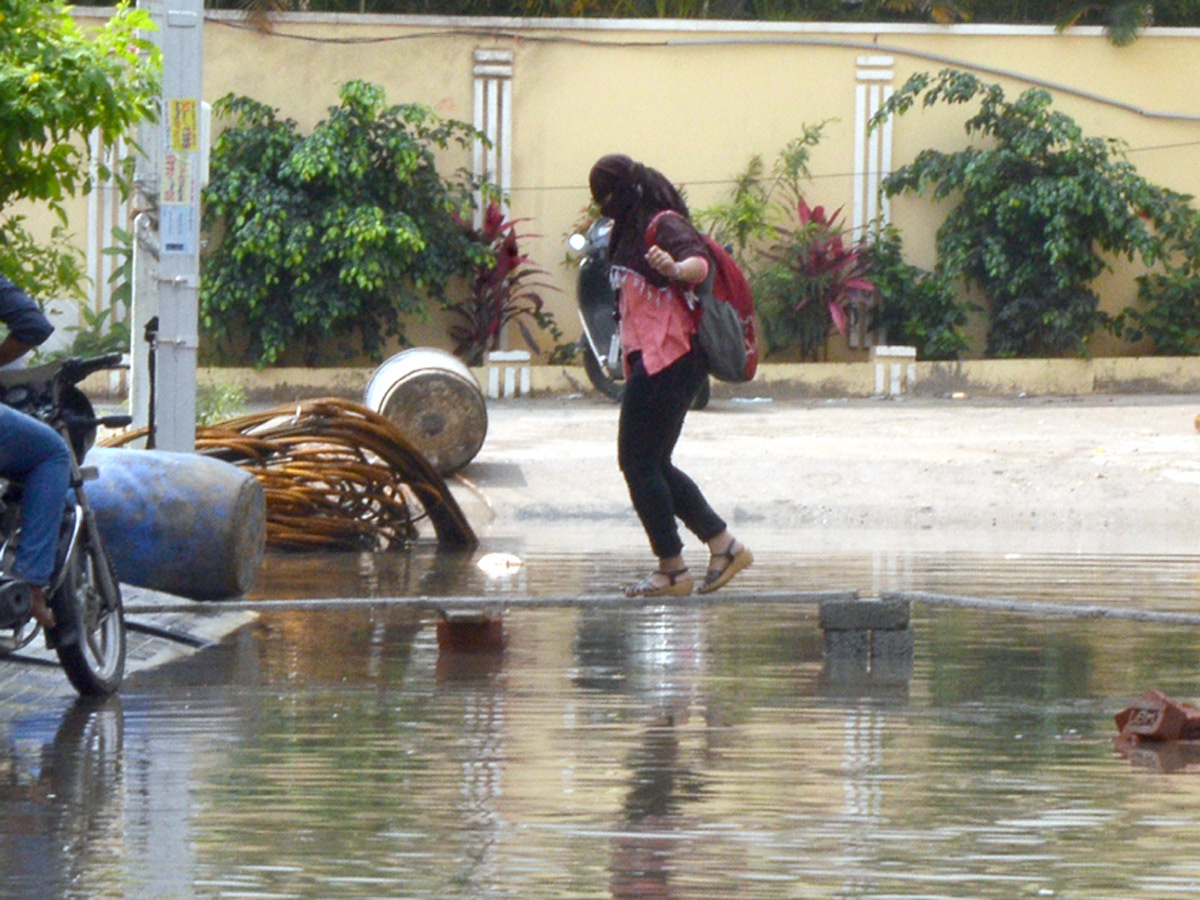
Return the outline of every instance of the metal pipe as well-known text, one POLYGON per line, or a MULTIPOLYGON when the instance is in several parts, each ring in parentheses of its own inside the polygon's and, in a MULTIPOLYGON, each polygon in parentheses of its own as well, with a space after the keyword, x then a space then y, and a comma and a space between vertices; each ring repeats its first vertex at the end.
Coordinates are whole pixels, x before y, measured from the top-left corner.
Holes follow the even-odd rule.
MULTIPOLYGON (((724 592, 720 594, 682 597, 630 598, 615 594, 535 597, 526 596, 350 598, 272 600, 248 601, 132 603, 125 606, 127 615, 175 613, 182 614, 218 614, 230 612, 319 611, 380 608, 403 609, 419 612, 484 612, 557 608, 636 608, 669 606, 674 608, 742 605, 819 605, 822 601, 859 599, 856 590, 827 590, 823 591, 784 591, 724 592)), ((881 592, 880 600, 904 600, 928 606, 950 607, 1043 617, 1119 620, 1200 627, 1200 614, 1099 606, 1092 604, 1054 603, 1001 598, 985 598, 914 591, 881 592)))
POLYGON ((130 603, 124 607, 127 615, 178 613, 201 614, 218 614, 228 612, 316 611, 374 608, 405 609, 424 612, 450 610, 455 612, 576 607, 632 608, 669 606, 676 607, 704 607, 734 603, 742 605, 781 604, 818 604, 824 600, 857 598, 857 592, 848 590, 824 591, 774 591, 746 593, 726 592, 722 595, 699 595, 683 597, 627 598, 620 594, 553 596, 402 597, 299 599, 246 601, 130 603))

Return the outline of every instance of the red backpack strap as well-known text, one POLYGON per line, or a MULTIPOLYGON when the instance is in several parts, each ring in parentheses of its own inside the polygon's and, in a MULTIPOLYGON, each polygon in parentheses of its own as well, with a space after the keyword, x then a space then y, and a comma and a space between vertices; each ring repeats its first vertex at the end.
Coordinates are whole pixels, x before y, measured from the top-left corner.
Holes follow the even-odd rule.
POLYGON ((645 234, 645 243, 647 249, 657 244, 657 231, 659 223, 665 216, 672 215, 681 215, 671 209, 663 209, 656 213, 651 219, 647 226, 645 234))

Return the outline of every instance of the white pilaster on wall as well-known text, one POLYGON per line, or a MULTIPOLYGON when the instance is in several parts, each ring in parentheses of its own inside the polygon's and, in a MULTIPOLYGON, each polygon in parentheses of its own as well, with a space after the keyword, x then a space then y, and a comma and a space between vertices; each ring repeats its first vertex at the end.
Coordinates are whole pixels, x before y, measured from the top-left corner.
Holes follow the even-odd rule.
MULTIPOLYGON (((881 181, 891 170, 892 125, 890 120, 875 129, 869 129, 870 120, 893 92, 894 58, 889 56, 858 56, 856 72, 856 91, 852 234, 855 240, 865 240, 877 219, 887 220, 889 214, 888 201, 880 192, 881 181)), ((853 306, 850 311, 851 321, 847 330, 847 343, 852 348, 871 347, 876 337, 867 328, 868 316, 860 306, 853 306)))
MULTIPOLYGON (((499 188, 501 205, 507 208, 507 196, 511 187, 512 103, 513 52, 490 49, 477 49, 474 54, 474 99, 473 122, 476 129, 486 135, 490 146, 476 141, 473 152, 473 174, 499 188)), ((482 207, 475 212, 475 227, 482 225, 482 207)))
POLYGON ((864 238, 872 222, 878 217, 888 218, 888 200, 880 194, 880 182, 891 170, 892 125, 890 120, 874 130, 868 130, 868 122, 893 93, 894 59, 889 56, 861 56, 857 58, 856 85, 853 227, 856 238, 864 238))
MULTIPOLYGON (((94 188, 88 196, 88 218, 86 255, 87 303, 93 314, 111 308, 111 286, 109 281, 119 262, 109 251, 118 244, 112 232, 115 226, 129 231, 128 212, 115 180, 101 177, 101 164, 111 171, 118 167, 129 153, 124 140, 119 140, 115 146, 104 146, 97 131, 89 137, 90 173, 94 188)), ((125 310, 113 308, 108 323, 121 321, 125 310)))

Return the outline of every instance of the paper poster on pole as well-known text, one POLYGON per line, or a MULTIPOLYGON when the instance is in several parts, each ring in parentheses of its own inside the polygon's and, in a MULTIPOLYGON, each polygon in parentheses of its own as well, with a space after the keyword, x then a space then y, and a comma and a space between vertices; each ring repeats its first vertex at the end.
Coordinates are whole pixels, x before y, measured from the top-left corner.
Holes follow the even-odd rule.
POLYGON ((186 254, 193 253, 195 248, 196 216, 195 209, 191 205, 163 205, 160 212, 160 221, 161 253, 186 254))
POLYGON ((199 149, 199 110, 200 104, 198 98, 176 98, 169 101, 169 123, 170 149, 177 151, 194 151, 199 149))
POLYGON ((167 145, 163 153, 160 186, 160 222, 161 252, 167 254, 192 254, 197 252, 199 195, 199 101, 195 98, 179 98, 168 101, 168 114, 167 145))

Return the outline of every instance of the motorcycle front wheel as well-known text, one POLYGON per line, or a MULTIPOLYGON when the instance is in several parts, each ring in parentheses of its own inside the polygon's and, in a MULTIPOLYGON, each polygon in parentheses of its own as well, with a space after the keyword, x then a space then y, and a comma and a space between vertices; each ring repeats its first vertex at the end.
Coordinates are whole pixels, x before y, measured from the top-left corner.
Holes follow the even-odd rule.
POLYGON ((121 596, 113 570, 102 548, 85 539, 76 547, 67 563, 64 579, 55 596, 55 609, 71 609, 78 622, 79 640, 56 647, 60 662, 70 682, 81 695, 100 696, 116 693, 123 679, 126 651, 126 634, 121 596), (106 567, 115 596, 105 597, 98 573, 100 565, 106 567))

